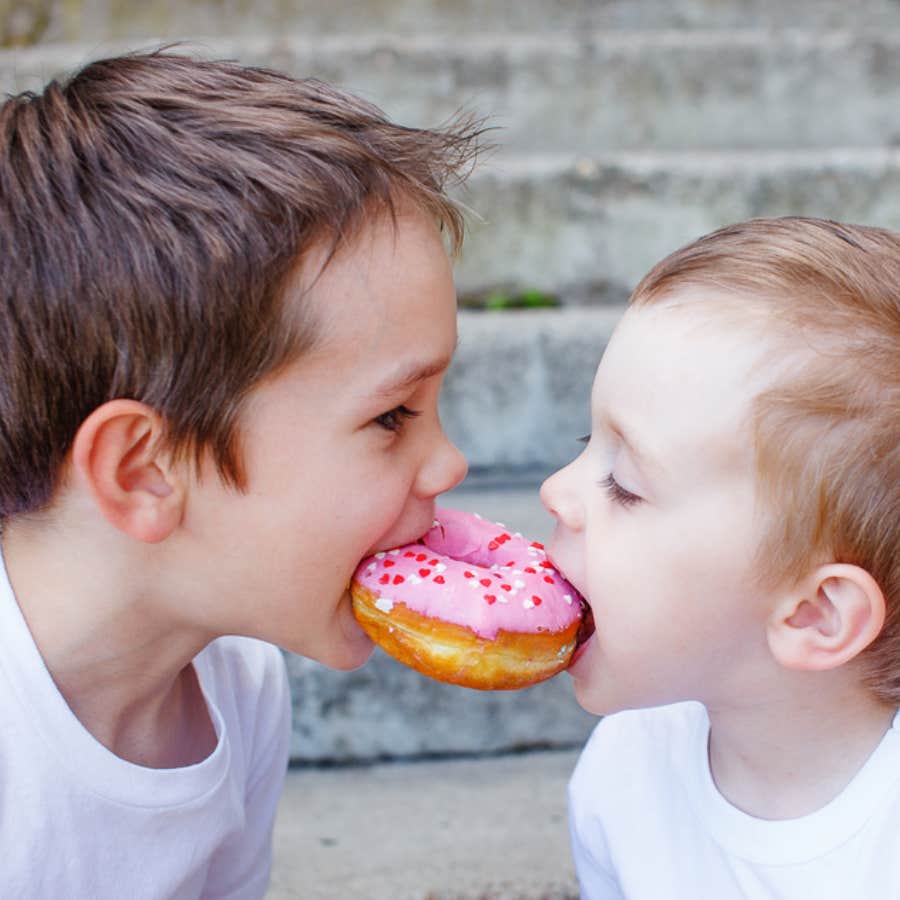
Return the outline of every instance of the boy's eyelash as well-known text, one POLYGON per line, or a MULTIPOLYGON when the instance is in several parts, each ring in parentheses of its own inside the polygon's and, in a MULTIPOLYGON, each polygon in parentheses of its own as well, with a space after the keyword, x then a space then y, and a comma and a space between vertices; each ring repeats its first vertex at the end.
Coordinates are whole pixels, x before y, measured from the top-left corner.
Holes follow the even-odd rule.
POLYGON ((586 444, 590 442, 592 435, 588 434, 575 439, 580 443, 586 444))
POLYGON ((412 419, 419 416, 421 412, 410 409, 404 405, 400 405, 389 411, 380 415, 373 420, 376 424, 388 431, 395 433, 400 432, 403 428, 406 420, 412 419))
POLYGON ((605 488, 612 501, 626 508, 635 504, 641 502, 642 498, 626 490, 616 482, 611 472, 607 477, 600 482, 600 485, 605 488))

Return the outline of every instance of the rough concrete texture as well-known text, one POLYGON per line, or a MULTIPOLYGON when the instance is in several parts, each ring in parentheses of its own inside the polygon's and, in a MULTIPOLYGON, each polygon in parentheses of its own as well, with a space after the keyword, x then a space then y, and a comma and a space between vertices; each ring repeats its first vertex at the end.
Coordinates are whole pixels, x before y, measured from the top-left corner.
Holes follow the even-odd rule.
POLYGON ((633 152, 584 159, 563 154, 495 157, 476 172, 465 200, 483 219, 474 220, 456 272, 460 292, 476 292, 492 285, 505 284, 556 291, 568 302, 621 302, 652 264, 688 241, 725 224, 757 216, 810 215, 900 229, 900 147, 787 151, 659 153, 633 152))
MULTIPOLYGON (((532 688, 511 692, 480 692, 442 683, 423 677, 378 651, 364 667, 351 673, 335 672, 309 660, 289 655, 287 659, 292 684, 293 716, 292 760, 304 763, 352 763, 391 758, 412 758, 438 755, 495 753, 534 748, 571 748, 582 744, 595 721, 575 703, 569 677, 563 674, 532 688)), ((481 478, 442 497, 439 504, 481 513, 538 540, 545 540, 552 530, 552 520, 540 504, 536 477, 516 484, 492 483, 481 478)))
POLYGON ((378 765, 364 768, 291 770, 288 775, 275 828, 273 880, 268 900, 534 900, 576 900, 578 893, 571 861, 566 820, 565 786, 576 759, 575 751, 538 753, 489 759, 378 765))
MULTIPOLYGON (((851 146, 862 147, 896 143, 900 136, 900 22, 896 31, 772 31, 767 30, 610 32, 545 35, 476 34, 450 45, 442 32, 411 35, 285 34, 203 40, 192 48, 203 55, 274 67, 299 76, 314 76, 344 86, 374 101, 400 122, 433 127, 463 108, 490 118, 502 130, 495 135, 503 147, 532 152, 564 151, 585 155, 647 147, 659 150, 851 146), (835 102, 836 97, 854 98, 852 102, 835 102)), ((123 48, 48 45, 0 57, 0 85, 9 92, 38 88, 52 75, 75 67, 86 58, 123 48)))
POLYGON ((459 316, 459 346, 444 384, 440 404, 441 417, 448 434, 467 457, 471 469, 527 469, 548 470, 568 462, 580 449, 576 439, 589 431, 589 397, 595 371, 611 332, 625 309, 621 306, 604 308, 531 311, 465 312, 459 316))
POLYGON ((242 33, 277 32, 295 29, 318 33, 383 31, 404 33, 428 31, 453 34, 532 31, 537 21, 547 33, 565 31, 580 33, 592 29, 635 29, 660 28, 715 29, 739 27, 803 28, 862 27, 886 28, 900 24, 900 9, 894 0, 790 0, 680 0, 676 4, 665 0, 513 0, 340 0, 324 3, 319 0, 150 0, 139 5, 121 0, 28 0, 5 7, 25 6, 42 27, 27 29, 28 40, 86 41, 242 33))

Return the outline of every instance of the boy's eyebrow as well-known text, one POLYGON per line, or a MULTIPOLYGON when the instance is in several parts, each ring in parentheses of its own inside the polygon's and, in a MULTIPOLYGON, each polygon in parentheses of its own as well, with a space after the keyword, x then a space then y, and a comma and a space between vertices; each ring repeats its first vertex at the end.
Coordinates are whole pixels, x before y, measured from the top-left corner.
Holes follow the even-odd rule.
POLYGON ((386 398, 397 394, 417 383, 426 379, 442 373, 448 368, 452 360, 452 354, 448 357, 442 357, 432 361, 423 362, 415 361, 402 366, 385 379, 382 383, 374 387, 372 394, 375 398, 386 398))

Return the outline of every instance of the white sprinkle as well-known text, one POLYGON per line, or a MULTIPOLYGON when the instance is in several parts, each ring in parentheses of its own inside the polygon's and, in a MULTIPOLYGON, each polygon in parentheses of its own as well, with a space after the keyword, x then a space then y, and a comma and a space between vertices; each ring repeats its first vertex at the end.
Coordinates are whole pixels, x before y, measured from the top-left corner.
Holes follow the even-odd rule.
POLYGON ((378 559, 382 559, 386 556, 386 552, 379 552, 374 555, 378 559))
POLYGON ((522 533, 518 532, 514 532, 514 537, 519 538, 523 538, 523 537, 522 533))
POLYGON ((573 601, 573 599, 570 595, 566 594, 563 598, 565 602, 569 605, 571 605, 573 601))
POLYGON ((542 552, 537 549, 538 548, 529 547, 528 550, 529 555, 536 556, 540 556, 542 552))
POLYGON ((516 589, 521 589, 525 587, 525 582, 521 580, 518 579, 513 582, 514 587, 518 588, 516 589))
POLYGON ((385 597, 379 597, 375 603, 376 608, 385 613, 391 613, 394 604, 392 600, 385 597))
POLYGON ((439 563, 434 567, 436 572, 441 573, 445 571, 446 571, 447 567, 445 564, 439 563))
POLYGON ((479 586, 478 579, 472 578, 470 579, 466 579, 466 583, 469 587, 473 589, 479 586))
POLYGON ((395 630, 392 626, 390 627, 389 628, 389 633, 393 634, 395 630))
POLYGON ((397 549, 392 549, 388 551, 389 554, 393 556, 398 556, 401 550, 397 549))
POLYGON ((421 583, 422 579, 417 575, 413 574, 407 577, 408 582, 415 585, 421 583))
POLYGON ((482 519, 482 517, 480 514, 476 513, 473 513, 474 517, 478 519, 482 519))
POLYGON ((498 596, 498 600, 500 603, 507 604, 508 602, 508 598, 504 595, 502 594, 498 596))
POLYGON ((371 563, 367 566, 366 570, 367 574, 372 572, 376 569, 377 565, 376 563, 371 563))
POLYGON ((522 604, 524 609, 529 609, 533 608, 535 604, 533 602, 530 598, 529 599, 525 599, 522 604))

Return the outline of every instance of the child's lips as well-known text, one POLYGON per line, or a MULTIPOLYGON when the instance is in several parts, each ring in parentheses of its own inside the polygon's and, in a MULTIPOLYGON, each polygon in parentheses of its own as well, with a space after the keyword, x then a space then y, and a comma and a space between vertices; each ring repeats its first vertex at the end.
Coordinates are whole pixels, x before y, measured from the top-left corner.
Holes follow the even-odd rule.
MULTIPOLYGON (((574 663, 584 645, 595 632, 595 625, 592 608, 590 604, 584 596, 579 593, 583 613, 581 622, 576 637, 576 647, 570 662, 570 665, 574 663)), ((566 573, 554 559, 552 549, 548 547, 547 550, 549 560, 565 579, 566 573)))
POLYGON ((595 633, 595 625, 592 608, 586 600, 582 599, 583 611, 583 617, 576 636, 576 655, 580 647, 595 633))

